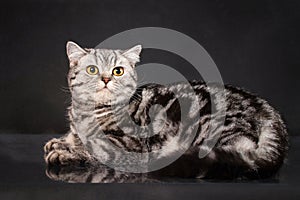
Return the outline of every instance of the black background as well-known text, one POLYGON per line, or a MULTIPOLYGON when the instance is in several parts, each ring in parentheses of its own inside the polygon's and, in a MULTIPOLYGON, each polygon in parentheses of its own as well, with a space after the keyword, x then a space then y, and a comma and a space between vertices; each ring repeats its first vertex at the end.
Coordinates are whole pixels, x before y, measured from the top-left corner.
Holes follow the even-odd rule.
MULTIPOLYGON (((65 43, 69 40, 74 40, 84 47, 93 47, 105 39, 122 31, 134 28, 151 26, 168 28, 176 30, 188 35, 200 43, 209 53, 217 65, 225 82, 245 88, 265 98, 280 111, 287 122, 291 134, 296 135, 300 134, 300 88, 299 69, 300 1, 296 0, 282 1, 260 0, 235 0, 175 1, 133 0, 129 1, 113 0, 98 0, 73 1, 55 0, 40 1, 36 0, 17 1, 1 2, 0 11, 0 51, 1 55, 0 64, 0 133, 64 133, 67 129, 66 108, 69 104, 69 94, 63 91, 67 86, 66 77, 68 69, 68 64, 65 52, 65 43)), ((151 62, 155 59, 167 64, 172 56, 161 56, 159 52, 155 54, 145 51, 141 59, 151 62)))

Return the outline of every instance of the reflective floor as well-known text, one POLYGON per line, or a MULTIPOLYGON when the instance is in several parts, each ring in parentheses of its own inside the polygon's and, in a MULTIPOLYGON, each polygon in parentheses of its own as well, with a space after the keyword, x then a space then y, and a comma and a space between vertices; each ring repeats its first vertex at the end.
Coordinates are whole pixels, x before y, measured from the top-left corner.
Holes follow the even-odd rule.
POLYGON ((272 199, 300 199, 300 137, 295 137, 291 138, 291 148, 288 162, 282 169, 278 178, 274 179, 255 181, 229 181, 211 180, 170 178, 166 179, 152 179, 146 178, 142 175, 118 174, 109 170, 104 166, 85 168, 47 168, 43 160, 43 153, 42 148, 45 142, 49 139, 58 136, 52 135, 9 135, 4 134, 0 136, 0 199, 82 199, 87 197, 90 199, 175 199, 230 199, 234 198, 251 199, 265 198, 272 199), (72 183, 83 183, 85 182, 103 182, 111 184, 69 184, 72 183), (114 177, 118 177, 116 181, 114 177))

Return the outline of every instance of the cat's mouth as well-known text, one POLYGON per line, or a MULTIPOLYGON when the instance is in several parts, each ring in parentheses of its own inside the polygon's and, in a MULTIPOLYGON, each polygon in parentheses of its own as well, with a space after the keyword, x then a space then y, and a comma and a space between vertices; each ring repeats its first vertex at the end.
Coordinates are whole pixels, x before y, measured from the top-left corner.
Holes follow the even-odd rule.
POLYGON ((97 92, 113 92, 106 86, 102 87, 104 88, 97 89, 97 92))

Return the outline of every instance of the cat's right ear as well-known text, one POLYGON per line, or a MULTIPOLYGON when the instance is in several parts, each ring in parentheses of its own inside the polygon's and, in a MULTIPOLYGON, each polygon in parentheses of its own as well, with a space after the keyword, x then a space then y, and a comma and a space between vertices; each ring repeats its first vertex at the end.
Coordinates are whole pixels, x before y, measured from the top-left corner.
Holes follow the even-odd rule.
POLYGON ((77 65, 79 59, 88 53, 78 45, 75 43, 71 41, 68 41, 66 45, 66 49, 67 55, 69 59, 70 63, 70 67, 72 67, 76 65, 77 65))

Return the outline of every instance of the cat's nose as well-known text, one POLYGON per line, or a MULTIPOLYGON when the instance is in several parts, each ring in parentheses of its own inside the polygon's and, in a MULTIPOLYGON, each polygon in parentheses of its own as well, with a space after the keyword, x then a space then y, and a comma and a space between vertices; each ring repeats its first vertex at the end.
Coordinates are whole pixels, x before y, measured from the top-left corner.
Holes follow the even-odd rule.
POLYGON ((111 80, 109 77, 102 77, 102 81, 106 84, 111 80))

